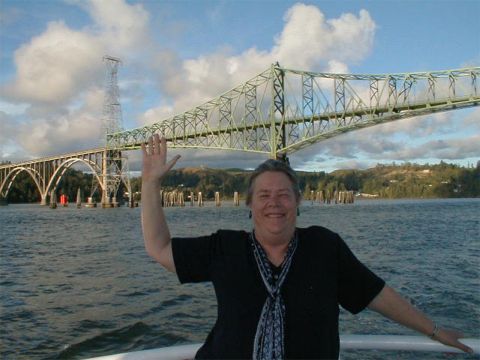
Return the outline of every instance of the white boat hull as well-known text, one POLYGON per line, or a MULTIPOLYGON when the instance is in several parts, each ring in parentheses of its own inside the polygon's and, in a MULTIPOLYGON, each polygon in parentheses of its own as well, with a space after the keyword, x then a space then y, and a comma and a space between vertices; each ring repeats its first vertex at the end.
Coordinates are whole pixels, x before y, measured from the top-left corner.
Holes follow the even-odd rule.
MULTIPOLYGON (((401 351, 420 351, 431 352, 457 353, 462 352, 455 348, 449 347, 426 337, 418 336, 382 335, 342 335, 340 338, 340 346, 342 350, 378 350, 401 351)), ((89 360, 182 360, 193 359, 197 351, 202 344, 189 344, 133 352, 110 355, 88 359, 89 360)), ((472 348, 476 354, 480 354, 480 339, 465 338, 467 339, 461 339, 461 342, 472 348)))

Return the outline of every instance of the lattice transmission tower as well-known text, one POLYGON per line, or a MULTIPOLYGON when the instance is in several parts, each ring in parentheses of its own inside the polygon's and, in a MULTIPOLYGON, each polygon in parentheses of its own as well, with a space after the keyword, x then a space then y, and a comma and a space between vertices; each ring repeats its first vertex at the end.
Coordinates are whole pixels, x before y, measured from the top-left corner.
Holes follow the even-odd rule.
POLYGON ((117 206, 117 193, 122 182, 126 185, 129 194, 131 198, 131 188, 128 173, 128 160, 126 156, 122 154, 120 150, 116 150, 110 149, 106 139, 108 134, 116 133, 123 130, 122 117, 122 111, 119 98, 118 75, 118 69, 121 64, 121 60, 111 56, 104 56, 103 60, 106 65, 105 88, 105 96, 103 108, 102 124, 105 146, 104 162, 102 167, 103 171, 101 178, 102 180, 102 207, 108 207, 117 206))
POLYGON ((104 56, 103 60, 106 66, 105 83, 105 96, 103 108, 103 120, 102 118, 103 133, 105 136, 104 140, 106 141, 106 135, 108 134, 115 133, 122 130, 122 111, 119 99, 118 74, 118 69, 121 64, 121 60, 111 56, 104 56))

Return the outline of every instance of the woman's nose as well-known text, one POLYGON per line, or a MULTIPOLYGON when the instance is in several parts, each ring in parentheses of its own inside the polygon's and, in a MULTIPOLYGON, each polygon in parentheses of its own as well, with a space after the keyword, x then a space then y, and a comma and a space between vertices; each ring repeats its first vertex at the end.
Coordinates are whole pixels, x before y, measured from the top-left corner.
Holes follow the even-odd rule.
POLYGON ((280 200, 278 196, 273 195, 269 197, 268 201, 268 205, 275 206, 277 206, 280 202, 280 200))

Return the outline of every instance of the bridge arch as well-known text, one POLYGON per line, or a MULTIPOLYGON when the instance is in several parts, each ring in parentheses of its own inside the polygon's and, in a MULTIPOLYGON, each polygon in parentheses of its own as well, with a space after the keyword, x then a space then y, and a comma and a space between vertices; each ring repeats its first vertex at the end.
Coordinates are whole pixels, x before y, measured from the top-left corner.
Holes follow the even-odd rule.
POLYGON ((41 197, 43 196, 42 187, 40 183, 41 175, 35 170, 30 168, 24 167, 16 167, 8 174, 2 184, 0 184, 0 194, 5 198, 7 198, 12 185, 13 185, 15 178, 23 171, 27 172, 33 180, 38 190, 41 197))
POLYGON ((98 171, 95 167, 96 166, 95 162, 86 160, 81 158, 70 158, 63 162, 55 171, 52 175, 45 190, 45 195, 52 191, 56 189, 60 181, 67 170, 73 165, 78 162, 85 164, 92 172, 96 178, 101 187, 103 192, 103 187, 98 171))

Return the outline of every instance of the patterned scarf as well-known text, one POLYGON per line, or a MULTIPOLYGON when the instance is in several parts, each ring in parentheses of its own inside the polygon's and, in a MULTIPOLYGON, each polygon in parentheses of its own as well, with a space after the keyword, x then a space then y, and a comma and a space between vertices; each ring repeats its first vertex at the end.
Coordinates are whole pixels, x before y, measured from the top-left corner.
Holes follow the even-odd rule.
POLYGON ((283 283, 288 273, 298 242, 297 233, 295 232, 293 239, 290 241, 285 258, 281 266, 281 271, 278 279, 274 279, 267 255, 264 250, 255 238, 253 230, 250 235, 255 259, 264 284, 269 295, 265 302, 259 319, 255 336, 253 354, 253 360, 269 360, 284 359, 284 330, 285 308, 284 302, 280 292, 283 283))

